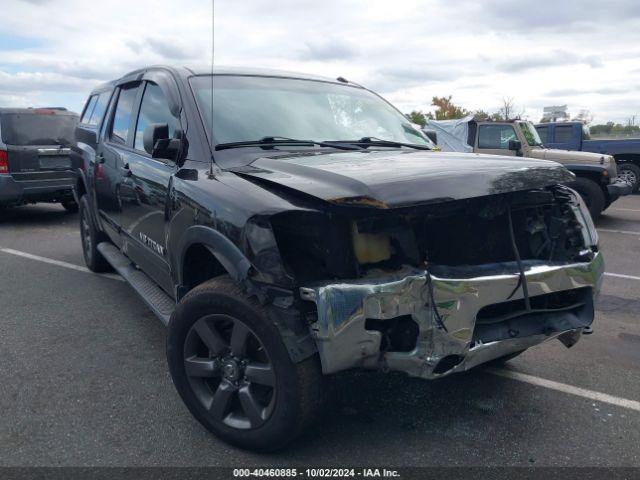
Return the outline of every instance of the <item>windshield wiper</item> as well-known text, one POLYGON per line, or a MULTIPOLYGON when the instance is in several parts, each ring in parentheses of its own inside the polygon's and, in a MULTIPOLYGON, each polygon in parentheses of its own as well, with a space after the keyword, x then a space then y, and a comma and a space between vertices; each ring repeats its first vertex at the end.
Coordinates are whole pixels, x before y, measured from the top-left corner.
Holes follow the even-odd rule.
POLYGON ((331 143, 349 144, 354 145, 366 147, 369 146, 384 146, 393 147, 397 148, 404 147, 412 148, 422 150, 432 150, 432 148, 427 145, 414 144, 410 143, 400 142, 381 139, 374 137, 364 137, 358 140, 347 140, 331 141, 331 143))
POLYGON ((345 145, 335 142, 322 142, 310 140, 302 140, 285 137, 275 136, 266 136, 258 140, 222 143, 215 146, 215 150, 222 150, 226 149, 248 147, 253 146, 266 147, 270 147, 282 145, 297 145, 301 146, 306 145, 314 145, 345 150, 360 150, 360 147, 349 145, 345 145))

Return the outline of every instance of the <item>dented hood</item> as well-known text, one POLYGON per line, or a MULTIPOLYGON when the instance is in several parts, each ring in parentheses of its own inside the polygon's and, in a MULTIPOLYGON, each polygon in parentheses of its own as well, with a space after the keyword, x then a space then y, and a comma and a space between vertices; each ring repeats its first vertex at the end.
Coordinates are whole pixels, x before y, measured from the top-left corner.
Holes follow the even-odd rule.
POLYGON ((526 158, 503 157, 492 155, 465 154, 431 151, 385 151, 322 153, 266 157, 259 158, 247 166, 230 169, 236 173, 262 183, 266 187, 290 189, 334 203, 383 208, 388 208, 461 199, 543 187, 572 181, 575 176, 556 162, 526 158))

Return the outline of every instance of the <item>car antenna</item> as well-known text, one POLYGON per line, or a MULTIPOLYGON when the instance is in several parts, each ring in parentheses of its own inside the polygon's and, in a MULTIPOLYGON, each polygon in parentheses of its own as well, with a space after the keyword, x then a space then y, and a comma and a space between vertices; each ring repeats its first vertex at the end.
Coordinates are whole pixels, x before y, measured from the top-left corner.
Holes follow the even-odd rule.
POLYGON ((214 102, 213 98, 214 94, 214 57, 215 35, 214 25, 215 23, 215 0, 211 0, 211 17, 212 21, 211 48, 211 76, 210 74, 211 83, 210 116, 210 144, 211 152, 210 165, 208 177, 211 179, 214 178, 213 134, 213 120, 214 102))

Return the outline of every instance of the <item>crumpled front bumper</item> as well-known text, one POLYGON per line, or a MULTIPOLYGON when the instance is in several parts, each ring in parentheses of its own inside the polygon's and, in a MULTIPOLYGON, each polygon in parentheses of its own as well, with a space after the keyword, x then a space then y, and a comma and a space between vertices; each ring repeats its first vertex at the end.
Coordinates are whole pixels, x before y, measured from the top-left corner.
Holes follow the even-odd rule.
POLYGON ((517 273, 483 275, 461 278, 442 278, 431 274, 435 305, 446 330, 439 326, 431 301, 425 272, 414 270, 400 274, 350 282, 318 285, 300 288, 302 298, 316 303, 318 320, 310 326, 321 358, 323 372, 327 374, 355 367, 374 368, 402 371, 416 377, 434 378, 465 370, 494 359, 558 337, 569 346, 577 341, 584 327, 593 322, 593 301, 599 290, 604 269, 604 262, 601 254, 597 252, 590 262, 561 265, 532 265, 525 271, 530 297, 578 289, 588 292, 588 300, 576 314, 568 311, 543 311, 528 313, 523 317, 529 326, 523 329, 524 333, 495 341, 481 342, 474 334, 478 312, 484 307, 524 297, 517 273), (382 332, 375 330, 366 330, 366 319, 389 320, 409 314, 419 327, 416 346, 411 352, 381 351, 382 332))

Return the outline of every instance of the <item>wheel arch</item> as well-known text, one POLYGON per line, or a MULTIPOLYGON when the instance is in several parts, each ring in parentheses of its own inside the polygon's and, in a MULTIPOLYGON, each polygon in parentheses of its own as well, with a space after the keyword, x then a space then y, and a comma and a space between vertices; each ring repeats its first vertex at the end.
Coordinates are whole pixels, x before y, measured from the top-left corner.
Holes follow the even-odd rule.
POLYGON ((604 191, 606 191, 606 185, 607 184, 603 185, 603 179, 609 180, 607 179, 610 177, 606 177, 602 174, 607 170, 603 167, 598 165, 565 165, 565 167, 573 173, 579 178, 585 178, 594 181, 604 191))
POLYGON ((614 157, 617 163, 630 163, 634 164, 640 168, 640 154, 636 153, 637 154, 627 153, 614 154, 614 157))
POLYGON ((73 195, 75 200, 78 205, 82 196, 86 194, 88 190, 87 187, 87 183, 85 173, 83 170, 79 169, 77 172, 77 176, 75 184, 73 190, 73 195))
POLYGON ((247 278, 251 267, 251 263, 235 244, 219 232, 209 227, 197 225, 188 228, 181 237, 174 267, 176 272, 177 288, 176 296, 178 300, 188 291, 202 282, 223 274, 228 274, 235 282, 242 282, 247 278), (205 262, 205 268, 196 268, 196 262, 205 262))

